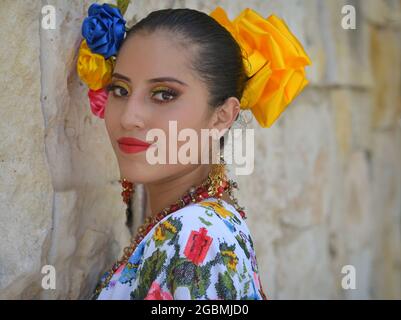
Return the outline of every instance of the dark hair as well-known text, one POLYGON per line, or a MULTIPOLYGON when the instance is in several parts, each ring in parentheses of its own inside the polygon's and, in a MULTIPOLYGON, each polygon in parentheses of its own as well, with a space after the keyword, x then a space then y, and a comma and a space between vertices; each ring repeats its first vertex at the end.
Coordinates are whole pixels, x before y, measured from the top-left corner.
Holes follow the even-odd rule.
POLYGON ((173 39, 187 48, 194 48, 195 57, 191 60, 191 66, 206 84, 209 92, 209 100, 208 102, 211 107, 217 107, 223 103, 229 97, 233 96, 241 100, 248 78, 244 64, 241 48, 237 42, 225 28, 209 15, 203 12, 192 9, 184 8, 179 9, 165 9, 152 12, 129 29, 123 43, 132 36, 139 32, 151 33, 158 30, 167 31, 172 31, 177 37, 173 39))

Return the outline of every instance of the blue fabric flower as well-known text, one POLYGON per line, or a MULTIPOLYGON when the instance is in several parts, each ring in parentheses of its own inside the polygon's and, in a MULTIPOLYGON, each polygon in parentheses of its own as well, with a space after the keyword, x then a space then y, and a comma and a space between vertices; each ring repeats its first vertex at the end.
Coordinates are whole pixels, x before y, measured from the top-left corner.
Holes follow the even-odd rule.
POLYGON ((125 32, 125 26, 126 22, 121 14, 120 10, 107 4, 100 5, 94 2, 89 8, 88 13, 88 17, 85 18, 82 25, 82 35, 86 40, 88 46, 92 52, 102 55, 107 59, 116 54, 124 38, 125 32))

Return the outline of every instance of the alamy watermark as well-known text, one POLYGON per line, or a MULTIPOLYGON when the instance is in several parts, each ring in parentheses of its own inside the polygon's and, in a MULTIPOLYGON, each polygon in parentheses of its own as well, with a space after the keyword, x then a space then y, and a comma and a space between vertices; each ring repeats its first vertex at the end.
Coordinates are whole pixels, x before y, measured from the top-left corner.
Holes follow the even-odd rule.
POLYGON ((44 265, 41 270, 42 275, 43 274, 41 285, 43 289, 48 290, 55 290, 56 288, 56 270, 54 266, 52 265, 44 265))
POLYGON ((177 126, 177 121, 169 121, 168 136, 164 130, 156 128, 148 130, 146 137, 146 141, 154 141, 153 146, 146 150, 146 159, 148 163, 152 165, 159 164, 197 164, 218 163, 221 154, 227 164, 234 164, 236 175, 248 175, 252 173, 254 168, 254 158, 255 154, 254 145, 254 129, 238 129, 224 130, 220 131, 216 129, 201 129, 200 136, 198 132, 191 128, 182 129, 178 131, 177 126), (221 151, 219 139, 224 135, 225 144, 221 151), (179 141, 183 143, 178 147, 179 141), (233 147, 228 149, 226 145, 233 147), (210 148, 210 141, 212 145, 210 148))
POLYGON ((46 5, 42 7, 41 12, 42 13, 41 26, 44 30, 55 30, 56 28, 56 10, 54 6, 50 5, 46 5))
POLYGON ((341 272, 343 274, 347 274, 342 278, 341 285, 344 290, 356 289, 356 270, 354 266, 352 265, 346 265, 342 267, 341 272))

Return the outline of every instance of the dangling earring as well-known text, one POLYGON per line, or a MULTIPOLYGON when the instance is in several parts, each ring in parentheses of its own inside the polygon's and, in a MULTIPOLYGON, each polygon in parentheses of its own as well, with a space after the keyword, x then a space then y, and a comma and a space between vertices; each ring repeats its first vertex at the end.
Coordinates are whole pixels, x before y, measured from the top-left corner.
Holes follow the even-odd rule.
MULTIPOLYGON (((220 164, 214 164, 211 171, 211 176, 212 186, 214 186, 215 190, 224 190, 224 188, 228 183, 228 187, 227 189, 229 197, 233 203, 235 208, 243 219, 247 219, 244 207, 239 206, 237 198, 233 195, 233 189, 238 189, 238 183, 231 179, 227 180, 226 171, 226 163, 224 159, 223 155, 220 155, 220 164)), ((220 192, 219 194, 220 198, 222 195, 220 192)))
POLYGON ((131 207, 133 197, 134 193, 134 184, 126 179, 124 178, 118 181, 122 184, 123 191, 121 193, 124 202, 127 206, 126 211, 126 226, 130 229, 131 229, 133 221, 133 215, 131 207))
POLYGON ((208 191, 210 192, 218 198, 221 198, 223 194, 224 190, 227 184, 226 179, 226 171, 225 164, 222 154, 220 157, 220 162, 212 165, 211 171, 210 171, 208 176, 209 180, 209 186, 208 191))

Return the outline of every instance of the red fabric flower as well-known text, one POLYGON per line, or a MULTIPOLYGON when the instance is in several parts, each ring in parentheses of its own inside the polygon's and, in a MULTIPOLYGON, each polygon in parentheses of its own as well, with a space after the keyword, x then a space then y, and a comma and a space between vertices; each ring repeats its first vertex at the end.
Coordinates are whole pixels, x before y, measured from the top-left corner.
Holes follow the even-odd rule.
POLYGON ((160 285, 155 281, 154 281, 151 286, 147 295, 144 299, 145 300, 173 300, 173 298, 171 294, 167 291, 163 292, 161 289, 160 285))
POLYGON ((98 90, 94 90, 90 89, 89 88, 88 95, 90 102, 91 110, 94 115, 100 117, 98 118, 104 119, 104 113, 108 95, 107 91, 102 88, 98 90))
POLYGON ((205 258, 213 239, 207 235, 207 229, 202 227, 197 231, 192 231, 187 242, 184 252, 185 256, 192 262, 197 265, 201 264, 205 258))

